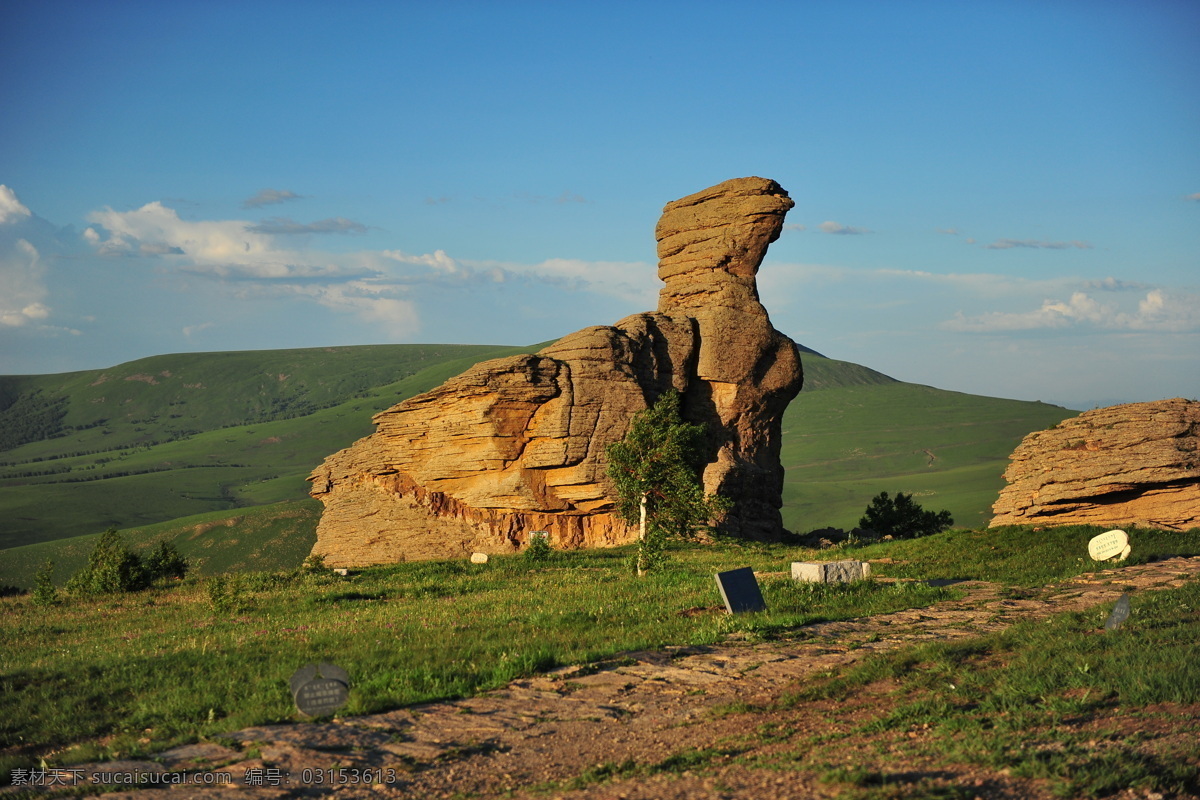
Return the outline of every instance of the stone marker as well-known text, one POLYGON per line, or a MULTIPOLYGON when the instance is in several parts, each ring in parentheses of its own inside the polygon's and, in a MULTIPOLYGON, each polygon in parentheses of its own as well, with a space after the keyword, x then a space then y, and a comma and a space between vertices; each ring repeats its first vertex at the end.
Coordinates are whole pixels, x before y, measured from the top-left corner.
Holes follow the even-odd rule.
POLYGON ((350 681, 348 673, 335 665, 324 662, 320 664, 308 664, 298 669, 292 676, 289 683, 296 706, 303 713, 310 716, 322 716, 332 714, 344 705, 348 699, 348 692, 350 681))
POLYGON ((344 577, 349 575, 349 570, 346 568, 334 568, 333 571, 336 574, 344 577))
POLYGON ((478 564, 484 564, 488 563, 489 558, 486 553, 474 552, 470 558, 471 563, 478 564))
POLYGON ((1123 560, 1130 554, 1129 538, 1125 531, 1117 529, 1100 534, 1091 539, 1088 546, 1089 556, 1096 561, 1101 561, 1111 559, 1115 557, 1119 560, 1123 560))
POLYGON ((728 613, 733 614, 765 610, 766 606, 752 568, 746 567, 718 573, 715 577, 728 613))
POLYGON ((541 539, 548 544, 550 543, 550 535, 548 531, 533 531, 529 533, 529 543, 532 544, 537 539, 541 539))
POLYGON ((865 579, 871 576, 871 570, 869 562, 854 560, 846 560, 831 562, 791 562, 791 575, 793 580, 818 583, 842 583, 865 579))
POLYGON ((1124 593, 1118 600, 1110 616, 1105 625, 1105 631, 1112 631, 1117 630, 1130 615, 1131 611, 1130 604, 1130 596, 1124 593))

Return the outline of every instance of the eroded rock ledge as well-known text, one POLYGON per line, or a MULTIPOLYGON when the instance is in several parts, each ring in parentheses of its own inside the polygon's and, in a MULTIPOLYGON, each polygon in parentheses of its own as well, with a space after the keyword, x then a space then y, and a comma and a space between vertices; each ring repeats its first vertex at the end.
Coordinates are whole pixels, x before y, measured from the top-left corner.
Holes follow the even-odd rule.
POLYGON ((730 497, 736 504, 722 524, 731 534, 767 540, 780 534, 783 473, 779 458, 782 413, 803 383, 796 343, 773 328, 757 294, 755 275, 793 202, 776 182, 760 178, 733 179, 666 205, 656 230, 662 288, 657 312, 633 315, 611 325, 585 328, 536 353, 482 362, 428 393, 414 397, 374 416, 377 432, 328 457, 311 475, 312 495, 325 503, 314 551, 335 567, 516 550, 531 530, 548 530, 556 547, 619 545, 636 534, 613 515, 612 488, 605 475, 607 445, 624 437, 630 418, 671 388, 682 393, 684 416, 709 427, 705 489, 730 497))
POLYGON ((1112 406, 1083 413, 1048 430, 1029 434, 1014 452, 1004 476, 1008 483, 995 504, 990 525, 1031 524, 1056 524, 1135 525, 1182 530, 1200 525, 1200 403, 1180 398, 1167 400, 1112 406))

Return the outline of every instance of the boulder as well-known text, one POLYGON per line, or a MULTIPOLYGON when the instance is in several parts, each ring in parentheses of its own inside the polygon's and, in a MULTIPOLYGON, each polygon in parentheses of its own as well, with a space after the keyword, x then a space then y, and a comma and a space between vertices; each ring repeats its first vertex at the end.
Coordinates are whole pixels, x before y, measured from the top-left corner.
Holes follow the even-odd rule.
POLYGON ((1200 402, 1177 398, 1168 400, 1120 405, 1092 410, 1066 420, 1051 429, 1028 434, 1014 452, 1004 475, 1007 483, 993 507, 991 526, 1022 524, 1090 524, 1110 527, 1132 525, 1181 530, 1200 525, 1200 402))
POLYGON ((625 435, 631 418, 669 390, 681 392, 684 418, 707 425, 705 490, 731 498, 735 503, 720 525, 731 534, 768 540, 780 536, 783 472, 779 458, 782 413, 803 383, 797 344, 773 328, 758 296, 755 277, 769 244, 777 238, 793 201, 776 182, 760 178, 733 179, 666 205, 656 231, 662 287, 657 311, 629 316, 612 325, 584 328, 535 353, 483 362, 438 387, 375 415, 376 432, 327 458, 310 476, 312 495, 325 503, 313 551, 332 565, 358 565, 466 555, 472 552, 515 552, 530 530, 548 531, 558 547, 616 546, 636 534, 615 515, 613 489, 606 475, 605 448, 625 435))

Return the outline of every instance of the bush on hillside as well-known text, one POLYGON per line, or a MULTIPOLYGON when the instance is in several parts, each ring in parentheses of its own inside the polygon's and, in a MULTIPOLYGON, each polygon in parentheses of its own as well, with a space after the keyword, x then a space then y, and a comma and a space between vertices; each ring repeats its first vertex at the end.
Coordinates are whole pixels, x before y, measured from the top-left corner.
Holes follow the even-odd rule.
POLYGON ((528 561, 538 563, 547 561, 554 555, 553 550, 548 541, 548 535, 543 532, 536 532, 530 535, 529 542, 522 556, 528 561))
POLYGON ((69 579, 67 588, 70 593, 84 595, 105 594, 134 591, 145 588, 150 583, 145 566, 140 557, 130 551, 115 528, 109 528, 99 538, 89 556, 87 565, 69 579))
POLYGON ((57 590, 53 582, 54 561, 47 559, 35 575, 35 588, 33 594, 33 602, 38 605, 53 605, 58 601, 57 590))
POLYGON ((145 566, 150 582, 162 578, 184 578, 190 566, 186 559, 180 554, 173 544, 165 540, 161 540, 145 561, 145 566))
POLYGON ((925 510, 909 496, 899 491, 894 499, 890 498, 887 492, 882 492, 873 498, 859 522, 859 527, 872 530, 879 536, 890 536, 894 538, 915 538, 935 534, 949 529, 953 524, 953 518, 948 510, 936 512, 925 510))
POLYGON ((82 595, 107 594, 136 591, 146 588, 160 578, 177 577, 182 578, 188 570, 188 563, 171 543, 162 540, 145 561, 138 555, 129 550, 116 529, 110 528, 101 535, 89 557, 87 565, 70 578, 66 587, 70 593, 82 595))

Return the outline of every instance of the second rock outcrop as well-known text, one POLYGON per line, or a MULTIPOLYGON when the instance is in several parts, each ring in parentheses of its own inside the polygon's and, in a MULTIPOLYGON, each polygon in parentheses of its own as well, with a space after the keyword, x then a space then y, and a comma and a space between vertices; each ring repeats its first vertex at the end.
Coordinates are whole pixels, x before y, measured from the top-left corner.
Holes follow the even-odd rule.
POLYGON ((1066 420, 1051 429, 1029 434, 1014 452, 1004 476, 1007 483, 994 506, 990 526, 1021 524, 1090 524, 1106 526, 1135 525, 1180 530, 1200 526, 1200 403, 1180 398, 1120 405, 1096 409, 1066 420))

